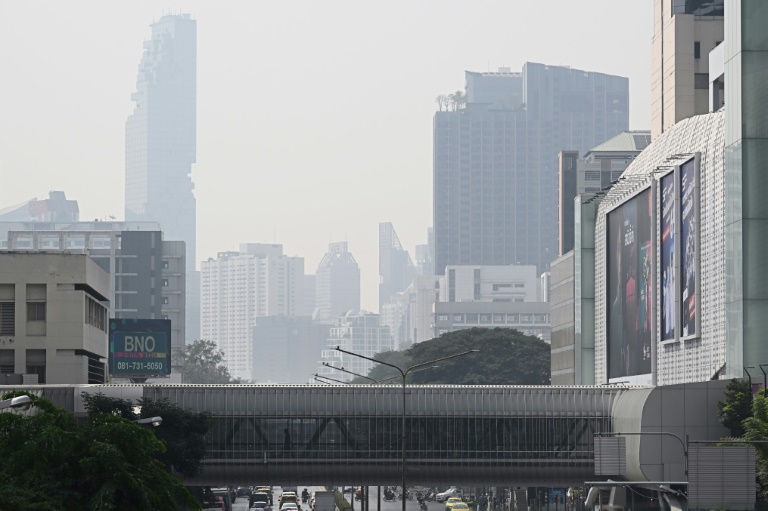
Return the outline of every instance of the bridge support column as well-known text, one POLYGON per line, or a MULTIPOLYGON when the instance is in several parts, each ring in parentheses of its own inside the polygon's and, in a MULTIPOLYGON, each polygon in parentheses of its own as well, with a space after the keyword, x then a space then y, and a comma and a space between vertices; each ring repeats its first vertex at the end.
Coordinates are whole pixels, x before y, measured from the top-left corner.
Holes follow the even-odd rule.
POLYGON ((378 486, 377 489, 377 511, 381 511, 381 486, 378 486))

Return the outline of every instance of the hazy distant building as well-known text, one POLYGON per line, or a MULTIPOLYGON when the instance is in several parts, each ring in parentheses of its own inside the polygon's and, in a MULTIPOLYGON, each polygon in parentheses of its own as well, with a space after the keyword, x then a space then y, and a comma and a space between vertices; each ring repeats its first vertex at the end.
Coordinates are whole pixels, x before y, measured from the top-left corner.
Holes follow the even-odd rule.
POLYGON ((315 307, 317 311, 316 319, 325 321, 334 320, 349 311, 358 311, 360 307, 360 272, 359 267, 354 257, 348 250, 348 242, 329 243, 329 249, 317 267, 315 278, 315 307))
POLYGON ((574 197, 581 194, 605 191, 614 184, 637 155, 649 145, 651 140, 650 131, 628 131, 619 134, 591 149, 580 160, 578 151, 561 151, 558 155, 558 253, 559 257, 574 249, 574 197))
POLYGON ((512 328, 518 330, 527 335, 535 336, 548 343, 550 342, 550 310, 549 303, 543 302, 508 303, 478 302, 436 302, 435 307, 435 318, 434 333, 435 337, 449 332, 471 328, 512 328))
POLYGON ((0 208, 0 222, 79 222, 79 207, 76 200, 70 200, 66 199, 65 191, 50 191, 48 199, 39 200, 35 198, 10 207, 0 208))
POLYGON ((389 302, 384 305, 380 319, 380 325, 389 326, 396 350, 401 349, 405 345, 424 341, 434 338, 434 306, 438 299, 439 289, 439 278, 431 275, 426 276, 417 276, 406 290, 391 297, 389 302))
POLYGON ((439 302, 495 302, 499 303, 530 302, 539 301, 539 280, 535 266, 530 265, 524 266, 451 266, 446 267, 446 274, 439 277, 440 287, 439 302))
POLYGON ((227 365, 232 376, 253 379, 253 327, 258 317, 269 316, 297 316, 303 314, 304 259, 300 257, 290 257, 283 254, 281 244, 241 244, 239 252, 221 252, 215 260, 211 258, 201 264, 202 284, 202 334, 204 339, 213 340, 224 351, 227 365))
POLYGON ((316 307, 316 275, 304 275, 304 316, 312 317, 316 307))
POLYGON ((627 78, 555 66, 527 62, 520 74, 502 70, 497 73, 466 73, 466 104, 457 104, 454 110, 436 112, 434 119, 434 192, 435 272, 442 275, 447 265, 536 265, 539 272, 545 271, 557 252, 557 153, 565 147, 585 151, 623 131, 628 130, 629 98, 627 78))
POLYGON ((651 131, 654 139, 676 123, 684 119, 709 112, 709 53, 724 40, 724 0, 691 0, 670 2, 661 0, 654 0, 654 30, 652 40, 651 81, 651 131))
POLYGON ((185 245, 183 241, 165 240, 157 222, 83 222, 61 223, 19 222, 0 222, 0 248, 15 251, 61 252, 86 254, 109 274, 108 303, 110 318, 171 319, 171 340, 173 349, 183 347, 186 341, 186 309, 186 268, 185 245))
POLYGON ((379 315, 362 312, 356 313, 349 313, 337 319, 335 325, 331 327, 326 349, 322 353, 322 357, 317 370, 318 374, 328 376, 345 382, 355 378, 346 373, 321 365, 325 362, 336 367, 342 367, 358 374, 367 375, 369 370, 374 366, 373 362, 341 353, 333 349, 337 346, 349 351, 369 357, 381 352, 394 350, 394 344, 388 327, 379 324, 379 315))
POLYGON ((135 107, 125 124, 125 217, 127 221, 158 221, 168 239, 186 241, 187 255, 188 294, 187 299, 188 322, 187 329, 193 339, 199 338, 199 275, 196 271, 196 202, 191 174, 196 158, 196 21, 186 14, 164 16, 152 24, 151 39, 145 42, 137 77, 136 90, 131 97, 135 107))
POLYGON ((409 254, 402 246, 391 222, 379 223, 379 273, 380 277, 379 292, 379 307, 380 311, 393 295, 406 289, 411 283, 416 273, 415 268, 409 254))
POLYGON ((253 367, 250 378, 257 383, 298 384, 306 383, 317 370, 317 364, 321 357, 322 350, 326 349, 331 326, 313 322, 310 316, 268 316, 257 318, 253 329, 253 367))

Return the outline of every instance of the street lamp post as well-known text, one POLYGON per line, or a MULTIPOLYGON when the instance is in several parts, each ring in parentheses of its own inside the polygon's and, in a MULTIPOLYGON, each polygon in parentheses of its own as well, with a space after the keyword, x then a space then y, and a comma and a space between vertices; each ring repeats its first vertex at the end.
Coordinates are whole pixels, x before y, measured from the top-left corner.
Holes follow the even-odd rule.
POLYGON ((31 404, 31 398, 27 395, 23 395, 9 399, 0 401, 0 410, 9 408, 16 409, 28 409, 31 404))
POLYGON ((155 417, 145 418, 132 421, 133 422, 137 424, 142 425, 150 424, 155 427, 160 426, 163 420, 162 417, 156 416, 155 417))
POLYGON ((313 376, 317 379, 318 378, 328 380, 339 383, 343 384, 347 384, 349 382, 344 382, 344 381, 332 378, 325 376, 321 376, 317 374, 316 374, 313 376))
POLYGON ((418 368, 435 364, 437 362, 455 358, 479 352, 479 350, 469 350, 464 352, 418 364, 408 368, 404 371, 397 366, 386 362, 352 352, 344 350, 337 346, 335 351, 353 356, 391 367, 398 371, 402 379, 402 435, 401 439, 402 451, 402 511, 406 511, 407 471, 406 438, 406 378, 409 373, 418 368))
POLYGON ((338 371, 353 375, 354 376, 362 378, 369 380, 374 383, 380 383, 374 379, 364 375, 353 372, 348 370, 343 367, 337 367, 325 362, 324 361, 323 365, 338 371))

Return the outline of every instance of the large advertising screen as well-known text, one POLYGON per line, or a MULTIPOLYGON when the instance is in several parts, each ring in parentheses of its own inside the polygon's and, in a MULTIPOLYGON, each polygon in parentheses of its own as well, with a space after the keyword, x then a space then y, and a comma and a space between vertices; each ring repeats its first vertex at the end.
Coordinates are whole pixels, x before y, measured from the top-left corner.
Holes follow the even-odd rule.
POLYGON ((119 377, 146 377, 171 375, 171 321, 159 319, 110 319, 109 326, 110 343, 109 348, 109 363, 111 376, 119 377))
POLYGON ((609 379, 638 375, 650 374, 652 369, 651 357, 653 332, 652 273, 654 255, 652 239, 653 209, 651 191, 647 189, 610 212, 607 219, 607 236, 608 306, 607 323, 608 375, 609 379))
POLYGON ((695 160, 692 159, 680 166, 681 224, 681 267, 681 338, 696 336, 697 310, 697 273, 696 269, 697 249, 697 218, 695 189, 696 185, 696 169, 695 160))
POLYGON ((675 303, 676 299, 675 276, 675 234, 676 228, 675 223, 676 219, 675 196, 675 176, 673 172, 661 178, 660 187, 660 201, 661 217, 660 222, 661 244, 660 264, 661 290, 661 341, 675 340, 676 310, 675 303))

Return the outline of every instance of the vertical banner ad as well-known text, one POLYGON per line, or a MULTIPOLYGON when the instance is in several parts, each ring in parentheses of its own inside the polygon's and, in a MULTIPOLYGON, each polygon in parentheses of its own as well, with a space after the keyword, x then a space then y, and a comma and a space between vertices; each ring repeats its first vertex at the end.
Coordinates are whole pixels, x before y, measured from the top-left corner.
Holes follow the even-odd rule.
POLYGON ((608 277, 607 308, 608 379, 651 374, 652 368, 651 352, 654 327, 653 318, 653 265, 654 255, 652 238, 654 211, 651 190, 646 189, 608 213, 607 220, 607 267, 608 277))
POLYGON ((661 341, 675 340, 676 316, 675 259, 675 236, 676 226, 675 174, 672 172, 661 178, 660 184, 660 206, 661 216, 660 221, 661 255, 660 267, 661 291, 660 295, 661 309, 661 341))
POLYGON ((680 247, 681 253, 681 338, 688 338, 697 336, 697 286, 698 288, 696 265, 698 244, 697 239, 697 222, 698 214, 696 204, 696 161, 692 159, 680 166, 681 224, 681 243, 680 247))

